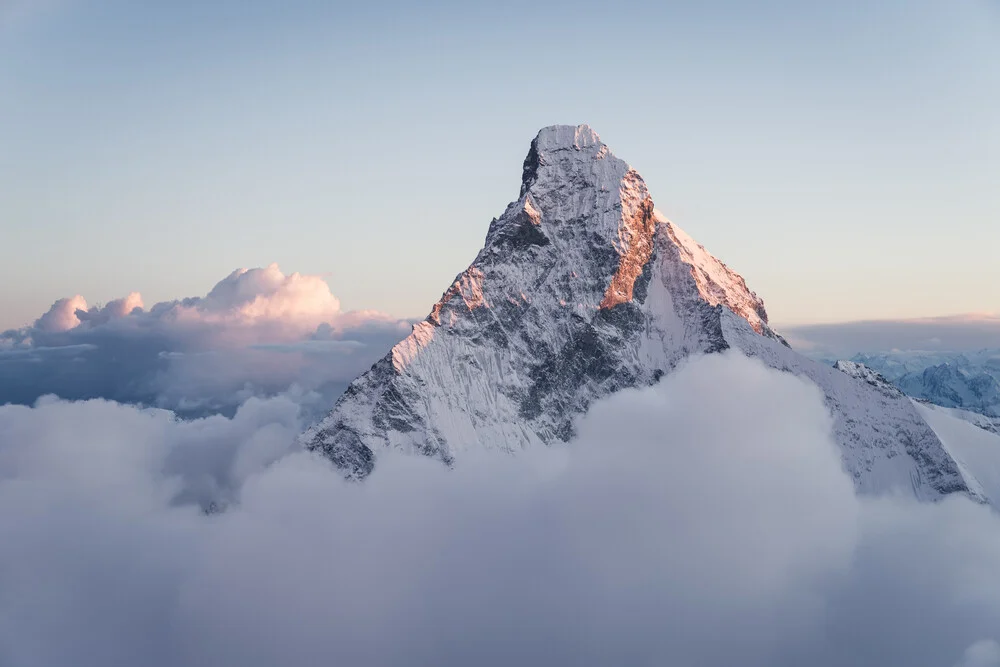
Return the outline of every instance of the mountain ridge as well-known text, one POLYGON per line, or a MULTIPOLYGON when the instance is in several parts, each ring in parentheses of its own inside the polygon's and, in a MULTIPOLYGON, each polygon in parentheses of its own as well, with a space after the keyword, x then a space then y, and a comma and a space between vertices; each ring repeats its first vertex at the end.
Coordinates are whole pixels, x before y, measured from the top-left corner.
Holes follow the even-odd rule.
POLYGON ((844 373, 810 361, 794 352, 768 324, 764 303, 736 273, 658 212, 640 174, 613 154, 592 129, 583 125, 544 127, 533 140, 523 165, 519 197, 489 226, 484 247, 407 337, 349 387, 328 416, 304 435, 305 446, 327 456, 350 477, 362 478, 372 471, 379 450, 392 447, 452 462, 464 448, 481 447, 510 451, 572 439, 575 419, 595 400, 625 388, 649 386, 689 356, 735 348, 775 368, 806 376, 820 386, 835 417, 835 437, 843 450, 845 466, 860 490, 874 492, 904 485, 928 500, 967 488, 956 465, 907 399, 882 393, 844 373))

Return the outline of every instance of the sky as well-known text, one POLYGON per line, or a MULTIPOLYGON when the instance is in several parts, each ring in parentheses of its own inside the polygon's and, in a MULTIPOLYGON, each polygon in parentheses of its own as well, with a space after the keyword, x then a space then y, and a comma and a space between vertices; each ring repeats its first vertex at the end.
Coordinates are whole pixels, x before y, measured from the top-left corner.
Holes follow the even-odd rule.
MULTIPOLYGON (((797 349, 820 356, 839 346, 979 347, 1000 335, 997 295, 1000 7, 984 0, 851 2, 527 3, 250 1, 0 0, 0 536, 0 665, 31 666, 358 664, 610 664, 1000 667, 1000 513, 957 492, 937 503, 918 503, 907 488, 858 496, 833 437, 833 420, 819 387, 732 351, 686 359, 654 386, 621 391, 591 404, 569 444, 506 453, 468 450, 452 466, 387 450, 363 485, 347 481, 328 459, 303 450, 301 435, 359 373, 385 354, 476 254, 490 222, 518 192, 523 154, 542 125, 587 122, 644 175, 660 209, 748 279, 797 349), (866 320, 918 318, 899 330, 866 320)), ((940 412, 949 438, 972 438, 988 473, 1000 439, 940 412)))
POLYGON ((59 298, 82 294, 93 305, 140 291, 147 303, 202 293, 235 268, 280 265, 284 271, 323 276, 345 310, 374 309, 402 318, 421 316, 480 249, 489 221, 517 196, 522 160, 537 129, 554 123, 590 123, 615 152, 642 173, 660 210, 742 275, 765 300, 776 325, 1000 312, 1000 224, 1000 5, 994 0, 847 2, 654 2, 354 3, 298 1, 133 3, 120 0, 0 0, 0 285, 0 330, 30 323, 59 298))

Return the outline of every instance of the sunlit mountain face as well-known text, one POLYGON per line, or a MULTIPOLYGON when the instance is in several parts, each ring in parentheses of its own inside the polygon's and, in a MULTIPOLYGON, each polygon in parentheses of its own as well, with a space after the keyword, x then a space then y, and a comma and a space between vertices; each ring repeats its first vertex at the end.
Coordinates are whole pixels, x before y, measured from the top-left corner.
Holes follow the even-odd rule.
POLYGON ((380 452, 396 450, 428 456, 450 465, 475 448, 511 452, 569 441, 575 436, 575 422, 595 401, 628 389, 652 386, 691 357, 736 349, 775 368, 807 378, 823 390, 845 466, 859 491, 876 494, 899 488, 926 500, 971 491, 956 463, 907 397, 797 354, 769 325, 764 303, 739 276, 656 210, 643 178, 608 148, 590 127, 584 125, 545 127, 533 140, 523 165, 520 195, 488 227, 484 247, 408 337, 350 385, 329 415, 305 434, 303 443, 331 459, 349 477, 361 479, 375 470, 380 452))
POLYGON ((518 198, 487 226, 482 250, 416 324, 370 312, 344 312, 323 279, 267 268, 235 271, 204 295, 147 306, 137 293, 101 306, 76 296, 58 301, 32 325, 0 335, 0 391, 25 391, 23 403, 0 408, 0 665, 33 665, 527 665, 688 664, 712 667, 895 665, 979 667, 1000 664, 1000 601, 994 564, 1000 560, 1000 439, 981 414, 914 401, 882 373, 857 361, 822 363, 802 357, 770 323, 763 302, 738 275, 657 211, 644 181, 585 125, 543 128, 529 148, 518 198))

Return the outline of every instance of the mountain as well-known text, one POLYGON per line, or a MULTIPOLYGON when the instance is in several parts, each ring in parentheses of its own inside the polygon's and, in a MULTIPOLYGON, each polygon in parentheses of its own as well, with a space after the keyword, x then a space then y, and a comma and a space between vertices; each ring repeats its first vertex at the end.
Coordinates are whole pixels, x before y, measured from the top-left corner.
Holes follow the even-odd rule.
POLYGON ((480 447, 508 451, 569 440, 574 434, 574 420, 594 401, 625 388, 652 385, 687 357, 734 348, 775 368, 809 378, 821 388, 834 417, 834 430, 846 468, 860 491, 874 493, 901 487, 926 500, 969 489, 953 459, 907 398, 795 353, 769 325, 763 301, 731 270, 658 212, 641 176, 611 151, 588 126, 551 126, 538 132, 524 161, 520 194, 489 227, 483 248, 404 341, 351 384, 329 415, 303 436, 307 447, 325 454, 350 477, 361 478, 372 472, 380 450, 395 448, 452 462, 463 450, 480 447))
POLYGON ((1000 382, 990 374, 980 371, 967 369, 951 362, 928 367, 920 372, 909 373, 896 380, 896 384, 907 394, 916 398, 920 398, 941 406, 961 408, 993 417, 1000 417, 1000 382))
MULTIPOLYGON (((914 399, 920 411, 926 414, 926 410, 930 410, 947 415, 951 418, 966 422, 973 425, 994 435, 1000 436, 1000 418, 986 416, 979 413, 961 409, 945 407, 937 405, 925 400, 914 399)), ((998 447, 998 455, 1000 455, 1000 447, 998 447)))
POLYGON ((982 415, 953 408, 946 408, 922 402, 916 406, 921 415, 940 438, 946 450, 956 463, 973 496, 989 503, 995 508, 1000 508, 1000 433, 993 422, 982 415))
POLYGON ((883 374, 907 395, 944 407, 957 408, 987 416, 992 420, 1000 418, 1000 353, 996 350, 984 350, 976 352, 954 353, 912 351, 855 355, 854 360, 883 374))
POLYGON ((902 391, 894 385, 884 376, 863 364, 851 361, 840 360, 832 364, 834 368, 874 388, 884 395, 891 397, 898 398, 904 395, 902 391))

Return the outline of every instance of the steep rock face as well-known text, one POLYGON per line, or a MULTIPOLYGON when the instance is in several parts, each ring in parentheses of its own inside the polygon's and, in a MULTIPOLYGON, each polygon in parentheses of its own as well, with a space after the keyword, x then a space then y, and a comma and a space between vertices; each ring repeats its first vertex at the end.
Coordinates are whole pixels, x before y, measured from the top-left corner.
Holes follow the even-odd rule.
POLYGON ((524 163, 520 197, 490 224, 484 248, 407 338, 349 387, 328 417, 304 435, 307 446, 323 453, 353 478, 370 474, 380 449, 397 448, 450 462, 466 447, 512 450, 571 439, 574 420, 592 401, 627 387, 651 385, 687 356, 735 347, 775 367, 810 377, 822 387, 835 414, 837 438, 844 450, 845 465, 862 491, 905 485, 927 499, 965 488, 956 467, 908 400, 889 396, 843 373, 811 362, 792 351, 768 325, 764 304, 736 274, 657 212, 639 173, 614 156, 587 125, 545 127, 534 140, 524 163))

